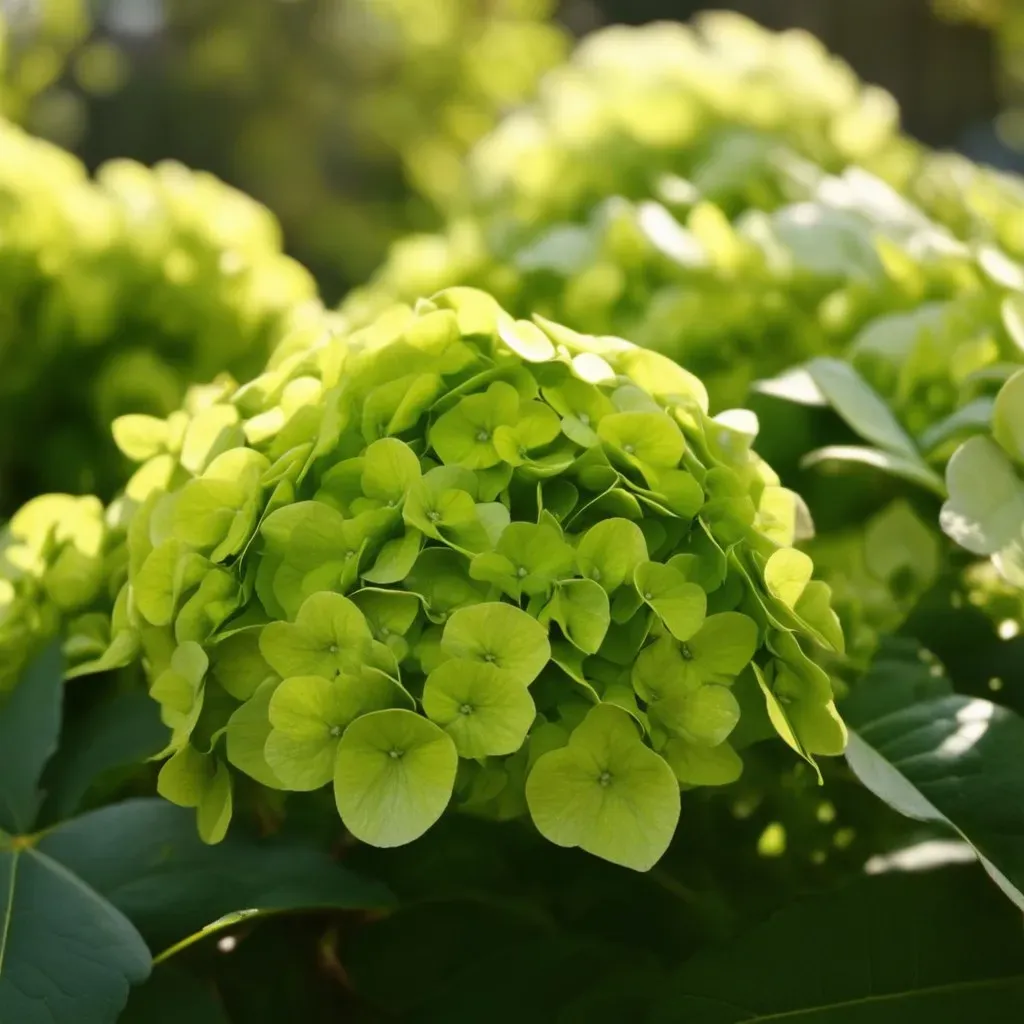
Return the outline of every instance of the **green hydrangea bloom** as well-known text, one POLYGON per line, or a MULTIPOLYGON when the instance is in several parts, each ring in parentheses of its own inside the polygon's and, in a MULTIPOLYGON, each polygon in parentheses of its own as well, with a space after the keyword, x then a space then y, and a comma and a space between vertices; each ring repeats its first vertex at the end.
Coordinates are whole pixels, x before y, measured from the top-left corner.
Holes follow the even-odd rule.
POLYGON ((159 789, 170 799, 198 809, 200 832, 215 842, 230 819, 231 779, 240 772, 271 788, 304 791, 332 784, 341 818, 358 838, 384 847, 414 840, 452 804, 499 817, 528 813, 547 838, 641 870, 653 865, 674 835, 681 786, 728 783, 743 769, 729 738, 743 716, 755 734, 764 722, 806 759, 842 752, 845 736, 827 677, 809 652, 843 648, 826 585, 811 579, 810 559, 794 550, 797 499, 751 449, 757 421, 741 413, 710 417, 703 383, 678 365, 617 338, 582 335, 543 319, 516 321, 479 290, 452 289, 410 308, 401 306, 362 331, 298 336, 276 352, 264 373, 234 391, 226 389, 187 423, 114 430, 142 465, 109 516, 123 534, 127 575, 117 599, 171 733, 159 789), (173 434, 187 440, 172 450, 162 439, 173 434))
MULTIPOLYGON (((901 479, 916 510, 881 477, 870 480, 846 520, 830 526, 811 548, 835 593, 856 661, 861 664, 948 566, 948 547, 927 502, 947 498, 944 473, 951 454, 973 434, 990 432, 997 393, 1024 362, 1024 237, 1020 181, 920 147, 899 136, 891 98, 858 84, 851 72, 806 35, 770 33, 733 14, 714 14, 683 25, 604 29, 583 41, 570 62, 550 77, 536 103, 512 115, 475 149, 471 161, 473 187, 442 233, 403 240, 369 286, 350 295, 342 312, 355 325, 395 301, 448 285, 485 287, 518 317, 536 312, 593 333, 622 335, 684 364, 706 383, 712 411, 749 404, 752 389, 810 406, 831 406, 865 442, 817 447, 825 421, 758 396, 774 460, 792 472, 802 457, 831 471, 880 469, 901 479)), ((812 510, 834 512, 832 477, 805 488, 812 510)), ((586 436, 569 408, 571 429, 586 436)))
POLYGON ((15 685, 23 668, 42 642, 56 633, 61 626, 66 627, 65 654, 76 667, 72 674, 107 670, 127 664, 137 656, 139 648, 133 631, 119 637, 115 632, 122 623, 125 607, 123 600, 111 615, 113 597, 124 575, 122 546, 114 541, 102 504, 95 498, 50 493, 30 501, 18 511, 0 532, 0 694, 15 685))
POLYGON ((279 228, 268 210, 209 175, 166 162, 151 170, 126 160, 106 164, 92 181, 75 157, 0 121, 0 388, 0 514, 8 514, 33 495, 57 488, 113 495, 126 480, 125 465, 109 442, 108 422, 129 411, 165 417, 179 407, 187 384, 226 372, 246 376, 255 373, 294 319, 305 316, 304 303, 315 305, 315 289, 309 273, 282 253, 279 228))

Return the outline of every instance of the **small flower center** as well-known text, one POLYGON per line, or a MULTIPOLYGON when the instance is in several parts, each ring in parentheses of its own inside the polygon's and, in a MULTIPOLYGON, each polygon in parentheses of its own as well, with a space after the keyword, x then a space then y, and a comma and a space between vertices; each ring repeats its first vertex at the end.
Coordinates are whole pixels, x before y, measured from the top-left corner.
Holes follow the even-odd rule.
POLYGON ((634 445, 630 444, 626 444, 623 449, 628 455, 633 455, 635 451, 634 445))
POLYGON ((471 705, 467 704, 462 704, 459 709, 460 713, 465 716, 473 713, 474 709, 471 705))
POLYGON ((644 595, 644 600, 648 601, 652 600, 653 594, 649 591, 645 591, 644 595))
POLYGON ((336 643, 332 643, 328 648, 329 652, 333 655, 338 653, 339 649, 338 645, 336 643))
POLYGON ((585 413, 580 413, 578 418, 583 425, 589 426, 591 421, 589 415, 585 413))
POLYGON ((390 758, 394 760, 400 759, 403 755, 404 751, 397 749, 392 749, 388 752, 390 758))
POLYGON ((431 522, 438 522, 441 518, 441 514, 433 510, 427 513, 427 519, 431 522))
POLYGON ((477 441, 481 443, 485 443, 489 441, 491 436, 489 432, 485 430, 479 430, 476 436, 477 441))
POLYGON ((598 780, 599 785, 605 788, 609 786, 612 780, 612 776, 610 772, 605 770, 600 773, 598 780))
POLYGON ((335 738, 339 738, 342 734, 342 727, 339 725, 335 725, 330 728, 329 733, 331 737, 335 738))
POLYGON ((527 575, 527 568, 520 566, 517 570, 517 575, 520 579, 527 575))
POLYGON ((686 643, 682 643, 680 649, 682 657, 687 661, 692 661, 694 656, 692 652, 686 643))

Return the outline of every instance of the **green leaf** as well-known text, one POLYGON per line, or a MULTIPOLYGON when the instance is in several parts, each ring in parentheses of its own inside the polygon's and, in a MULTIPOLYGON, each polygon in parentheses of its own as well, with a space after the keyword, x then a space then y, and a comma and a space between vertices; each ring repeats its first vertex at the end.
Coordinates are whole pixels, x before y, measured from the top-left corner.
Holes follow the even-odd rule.
POLYGON ((158 705, 143 692, 127 692, 115 696, 90 709, 86 714, 72 718, 65 725, 60 745, 45 774, 47 794, 43 812, 48 821, 59 821, 69 817, 78 810, 92 783, 112 769, 139 763, 157 754, 166 747, 168 734, 160 719, 158 705))
MULTIPOLYGON (((872 670, 842 707, 851 729, 846 759, 857 776, 871 791, 906 816, 952 828, 974 847, 988 872, 1017 906, 1024 910, 1024 776, 1020 771, 1020 754, 1024 740, 1024 721, 1015 712, 985 700, 951 693, 921 698, 910 688, 895 691, 888 673, 872 670)), ((912 678, 922 667, 911 662, 902 672, 912 678)))
POLYGON ((160 965, 146 983, 131 992, 124 1012, 118 1019, 118 1024, 180 1024, 184 1021, 194 1024, 231 1024, 213 985, 171 965, 160 965))
POLYGON ((643 562, 634 570, 634 583, 642 599, 652 608, 677 640, 686 641, 691 639, 704 622, 707 604, 706 594, 700 586, 688 582, 683 574, 673 567, 653 562, 643 562))
POLYGON ((408 710, 388 709, 361 716, 348 726, 339 744, 334 780, 335 798, 339 813, 347 829, 358 839, 378 847, 392 847, 406 844, 419 837, 436 822, 448 805, 454 785, 458 760, 455 744, 449 735, 432 722, 408 710))
POLYGON ((38 784, 44 768, 56 750, 60 731, 63 694, 63 666, 58 644, 51 644, 29 664, 13 690, 0 705, 0 828, 16 834, 29 832, 35 823, 42 801, 38 784))
POLYGON ((428 717, 443 728, 452 737, 461 758, 478 758, 513 754, 521 747, 536 715, 535 705, 528 691, 517 678, 491 664, 454 658, 434 669, 427 678, 422 697, 423 708, 428 717))
POLYGON ((1024 483, 1017 475, 1002 449, 987 438, 978 436, 966 441, 952 456, 947 467, 947 482, 950 496, 940 512, 940 524, 944 532, 961 546, 978 555, 995 555, 1008 564, 1019 564, 1024 556, 1024 483))
POLYGON ((0 836, 0 1021, 22 1024, 108 1024, 117 1018, 127 999, 129 985, 143 981, 150 974, 151 960, 146 944, 128 919, 62 864, 38 848, 13 846, 1 832, 0 836))
POLYGON ((793 1020, 817 1024, 910 1024, 917 1021, 946 1024, 970 1021, 999 1024, 1017 1019, 1024 1000, 1024 947, 1018 915, 1005 912, 984 889, 973 869, 956 868, 912 874, 894 873, 866 878, 838 892, 828 892, 791 905, 728 945, 703 951, 675 972, 658 996, 650 1024, 751 1024, 793 1020))
POLYGON ((661 757, 644 745, 628 712, 607 703, 591 709, 582 723, 571 734, 568 746, 543 754, 535 763, 527 781, 526 794, 532 819, 543 836, 559 846, 578 847, 601 858, 640 871, 647 871, 659 860, 671 841, 679 816, 679 787, 671 769, 661 757))
POLYGON ((136 799, 108 806, 55 827, 39 843, 41 852, 63 863, 134 922, 153 949, 161 950, 195 936, 221 918, 243 909, 261 914, 289 910, 384 908, 395 900, 385 887, 340 865, 328 852, 305 844, 271 837, 249 838, 235 834, 216 846, 208 846, 198 838, 192 814, 158 799, 136 799))
POLYGON ((835 410, 856 433, 889 452, 902 455, 913 461, 920 460, 915 445, 882 399, 860 376, 851 365, 839 359, 821 357, 811 360, 807 365, 807 369, 816 384, 835 410))
POLYGON ((501 602, 488 602, 458 609, 447 619, 441 642, 442 650, 450 657, 485 663, 503 670, 524 687, 533 682, 550 659, 551 652, 546 629, 534 618, 522 610, 501 602))
POLYGON ((945 487, 940 477, 918 457, 910 457, 900 453, 865 447, 848 445, 836 445, 818 449, 807 454, 801 461, 801 467, 808 468, 825 462, 858 464, 869 466, 922 487, 940 496, 945 496, 945 487))
POLYGON ((582 538, 577 549, 577 563, 582 574, 599 583, 609 594, 624 582, 632 579, 637 567, 648 560, 646 541, 638 525, 630 520, 621 518, 610 518, 602 521, 591 527, 582 538))

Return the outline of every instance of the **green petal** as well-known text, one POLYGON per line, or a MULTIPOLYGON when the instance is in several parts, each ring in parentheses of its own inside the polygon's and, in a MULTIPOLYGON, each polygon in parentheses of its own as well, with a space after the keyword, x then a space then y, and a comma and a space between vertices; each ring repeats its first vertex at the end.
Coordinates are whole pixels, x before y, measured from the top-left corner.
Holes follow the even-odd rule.
POLYGON ((498 426, 514 424, 519 406, 519 395, 515 388, 502 381, 494 381, 485 393, 464 397, 453 407, 439 417, 429 430, 429 443, 444 465, 457 465, 469 470, 484 469, 501 461, 493 443, 494 431, 498 426))
POLYGON ((517 679, 490 664, 454 658, 435 668, 426 681, 422 698, 423 708, 428 717, 442 727, 453 739, 461 757, 477 758, 512 754, 521 747, 536 715, 534 703, 528 692, 517 679))
POLYGON ((260 650, 269 665, 282 677, 317 675, 330 679, 340 670, 349 669, 361 663, 372 636, 364 616, 356 604, 344 596, 329 592, 319 592, 308 597, 300 607, 295 623, 273 622, 264 627, 259 640, 260 650))
POLYGON ((361 479, 363 493, 368 497, 397 504, 411 487, 421 476, 419 461, 410 447, 399 440, 387 436, 371 443, 364 452, 361 479))
POLYGON ((694 744, 682 738, 671 738, 661 752, 680 782, 692 786, 704 786, 727 785, 737 780, 742 773, 743 761, 727 742, 713 747, 694 744))
POLYGON ((750 617, 734 612, 723 612, 708 617, 688 645, 696 666, 706 675, 732 677, 738 675, 751 660, 758 647, 759 639, 757 624, 750 617))
POLYGON ((435 724, 409 710, 391 709, 368 714, 357 719, 346 730, 339 745, 334 774, 334 792, 339 813, 347 829, 358 839, 378 847, 393 847, 410 842, 422 835, 443 813, 450 799, 458 766, 458 755, 453 740, 435 724))
POLYGON ((676 639, 687 642, 698 631, 705 618, 707 599, 704 590, 696 584, 687 582, 682 573, 668 565, 651 562, 643 562, 634 570, 634 582, 639 595, 655 612, 676 639))
POLYGON ((637 693, 652 709, 665 699, 690 692, 701 683, 701 679, 692 660, 688 661, 684 658, 679 644, 669 636, 664 635, 640 652, 632 666, 631 673, 633 685, 637 693))
POLYGON ((272 727, 269 718, 269 705, 271 698, 279 683, 276 678, 269 678, 232 715, 228 723, 226 735, 226 750, 228 762, 262 785, 272 789, 282 789, 286 788, 267 763, 265 753, 265 746, 272 727))
POLYGON ((740 709, 737 699, 729 688, 712 683, 699 686, 670 709, 663 704, 658 706, 660 719, 671 729, 693 743, 714 747, 724 742, 739 722, 740 709))
POLYGON ((530 321, 499 317, 498 324, 498 336, 509 349, 525 361, 537 363, 552 360, 555 355, 555 348, 548 336, 530 321))
POLYGON ((764 569, 765 586, 769 593, 788 608, 793 609, 811 578, 813 571, 813 561, 804 553, 794 548, 785 548, 774 552, 769 558, 764 569))
POLYGON ((487 584, 473 580, 469 575, 465 558, 458 552, 446 548, 435 547, 422 550, 411 572, 404 581, 405 588, 423 598, 430 616, 436 621, 443 621, 457 608, 478 603, 486 599, 491 591, 487 584))
POLYGON ((609 594, 625 581, 632 578, 637 566, 648 560, 646 541, 640 528, 632 521, 621 518, 610 518, 596 524, 588 530, 581 540, 577 549, 577 563, 583 575, 598 582, 609 594))
POLYGON ((503 670, 525 687, 533 682, 550 659, 550 647, 546 629, 527 613, 511 605, 499 602, 489 602, 458 609, 453 612, 446 623, 442 639, 442 648, 447 655, 493 665, 503 670))
POLYGON ((639 464, 657 469, 670 469, 678 466, 685 450, 685 443, 680 427, 664 412, 622 412, 605 416, 598 425, 598 435, 604 443, 639 464))
POLYGON ((132 461, 142 463, 166 450, 169 438, 169 428, 166 421, 152 416, 135 414, 130 414, 117 417, 110 426, 116 446, 132 461))
POLYGON ((248 629, 233 634, 217 642, 212 649, 211 664, 212 675, 227 692, 238 700, 245 701, 251 697, 264 681, 275 676, 273 670, 260 651, 260 632, 256 629, 248 629))
POLYGON ((526 796, 531 816, 540 833, 559 846, 578 847, 599 857, 639 871, 650 870, 670 844, 680 813, 679 787, 671 768, 660 756, 644 745, 628 712, 604 703, 590 710, 582 723, 574 730, 566 747, 550 751, 537 759, 527 781, 526 796))
POLYGON ((544 610, 544 616, 557 622, 564 634, 575 647, 588 654, 596 654, 605 639, 611 620, 608 595, 598 583, 588 579, 565 581, 559 585, 551 601, 544 610))

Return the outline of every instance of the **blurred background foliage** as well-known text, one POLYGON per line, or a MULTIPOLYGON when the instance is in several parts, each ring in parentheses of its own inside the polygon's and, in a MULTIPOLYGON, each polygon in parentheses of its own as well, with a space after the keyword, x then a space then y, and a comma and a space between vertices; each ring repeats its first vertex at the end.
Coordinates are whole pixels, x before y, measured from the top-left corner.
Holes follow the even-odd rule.
MULTIPOLYGON (((91 169, 114 157, 130 157, 149 164, 169 157, 215 174, 269 206, 282 221, 289 251, 314 272, 329 302, 367 277, 391 241, 408 231, 431 228, 464 190, 461 157, 502 116, 532 94, 543 73, 561 62, 574 38, 606 23, 639 23, 665 18, 683 21, 709 5, 691 0, 0 0, 7 31, 2 110, 35 133, 78 152, 91 169)), ((974 148, 984 158, 1014 162, 990 127, 999 107, 998 81, 1012 79, 1014 0, 860 0, 735 0, 727 5, 773 29, 806 28, 852 65, 861 78, 894 93, 910 133, 931 145, 974 148)))

